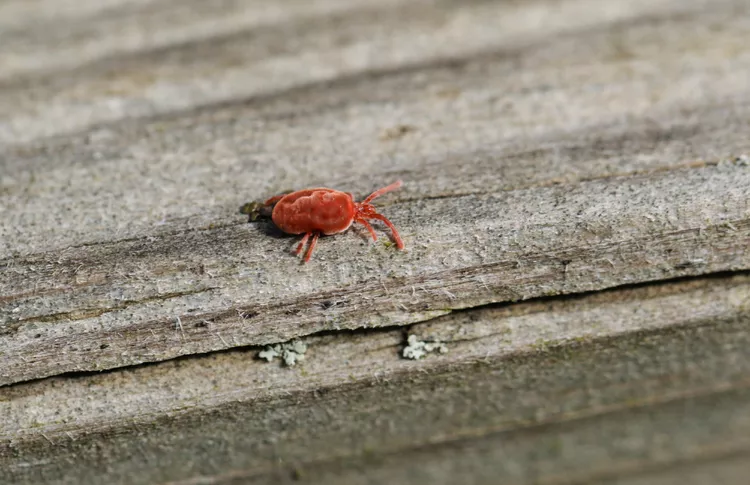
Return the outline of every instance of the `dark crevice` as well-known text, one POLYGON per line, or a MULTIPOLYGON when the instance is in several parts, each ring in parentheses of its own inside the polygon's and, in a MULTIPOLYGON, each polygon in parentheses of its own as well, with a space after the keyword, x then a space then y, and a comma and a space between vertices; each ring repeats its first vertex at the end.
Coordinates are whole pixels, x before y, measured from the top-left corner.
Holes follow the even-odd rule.
POLYGON ((198 294, 213 291, 218 287, 209 287, 194 290, 186 291, 173 292, 155 295, 138 300, 121 300, 118 305, 100 308, 82 308, 70 311, 43 315, 26 318, 14 321, 13 324, 40 323, 45 323, 63 321, 75 321, 100 316, 111 312, 125 309, 131 306, 158 301, 163 301, 184 296, 198 294))

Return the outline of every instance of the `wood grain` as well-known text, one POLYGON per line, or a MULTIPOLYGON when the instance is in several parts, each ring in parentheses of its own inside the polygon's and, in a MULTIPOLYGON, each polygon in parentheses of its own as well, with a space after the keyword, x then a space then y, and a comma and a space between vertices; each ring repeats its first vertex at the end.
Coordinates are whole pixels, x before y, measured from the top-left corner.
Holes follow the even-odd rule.
POLYGON ((97 472, 117 483, 166 483, 204 476, 218 484, 288 479, 295 464, 309 471, 296 479, 326 482, 455 483, 476 464, 476 483, 503 475, 508 483, 668 483, 686 474, 678 463, 693 462, 696 476, 722 461, 727 483, 742 475, 747 425, 738 418, 749 403, 743 376, 750 359, 738 344, 746 339, 750 229, 750 6, 742 0, 344 1, 0 0, 0 347, 0 467, 21 483, 94 483, 97 472), (396 251, 384 232, 374 245, 362 230, 323 239, 307 266, 290 254, 297 239, 283 236, 266 219, 248 223, 239 206, 290 189, 324 185, 363 195, 398 178, 405 187, 378 200, 378 206, 399 228, 408 250, 396 251), (262 346, 294 340, 311 343, 311 357, 298 371, 252 360, 262 346), (447 343, 450 353, 411 363, 399 358, 407 335, 447 343), (590 455, 585 445, 628 433, 644 453, 633 457, 615 442, 590 455), (591 465, 565 453, 533 456, 534 440, 568 445, 591 465), (138 473, 130 451, 140 439, 147 441, 141 458, 164 467, 144 466, 138 473), (640 379, 646 362, 665 368, 653 386, 640 379), (662 456, 653 440, 676 432, 691 446, 666 443, 662 456), (479 467, 504 457, 517 468, 479 467), (700 411, 715 421, 686 426, 700 411), (566 361, 580 345, 586 357, 566 361), (286 435, 286 422, 306 423, 286 435), (223 457, 204 443, 221 442, 223 457), (569 387, 556 392, 551 375, 569 387), (190 468, 181 453, 199 457, 190 468), (408 463, 423 463, 416 476, 408 463))
POLYGON ((346 332, 308 338, 309 349, 302 367, 287 367, 258 360, 253 349, 231 351, 111 372, 48 379, 0 388, 0 406, 6 451, 0 458, 8 481, 35 482, 62 466, 67 473, 60 483, 103 482, 151 483, 176 479, 178 483, 202 483, 210 477, 218 483, 271 483, 298 474, 309 483, 358 483, 362 480, 448 483, 464 474, 477 478, 477 483, 495 483, 499 476, 515 483, 598 483, 605 478, 647 476, 689 460, 719 461, 750 452, 747 415, 750 362, 750 275, 716 277, 606 291, 575 297, 550 297, 539 301, 466 310, 412 327, 407 331, 421 339, 445 342, 449 352, 414 362, 398 357, 407 338, 401 328, 346 332), (35 407, 40 400, 65 406, 35 407), (159 463, 158 467, 142 466, 143 459, 159 463))

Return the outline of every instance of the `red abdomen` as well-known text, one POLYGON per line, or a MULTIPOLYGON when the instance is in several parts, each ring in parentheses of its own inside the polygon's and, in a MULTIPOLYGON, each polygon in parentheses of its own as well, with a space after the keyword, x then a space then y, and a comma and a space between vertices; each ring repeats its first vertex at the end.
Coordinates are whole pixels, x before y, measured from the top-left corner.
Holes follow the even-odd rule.
POLYGON ((290 234, 299 234, 311 232, 321 232, 327 235, 343 232, 352 224, 355 213, 354 203, 350 194, 326 188, 314 188, 295 192, 285 195, 275 206, 272 213, 272 221, 283 231, 290 234))

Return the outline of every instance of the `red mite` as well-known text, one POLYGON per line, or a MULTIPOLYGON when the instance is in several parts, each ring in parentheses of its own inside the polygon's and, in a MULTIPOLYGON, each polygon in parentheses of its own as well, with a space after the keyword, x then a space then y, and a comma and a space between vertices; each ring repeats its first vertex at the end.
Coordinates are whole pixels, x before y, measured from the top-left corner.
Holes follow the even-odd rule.
POLYGON ((284 232, 290 234, 305 234, 294 252, 299 256, 311 235, 312 240, 304 256, 304 262, 309 261, 320 234, 331 235, 346 231, 355 222, 361 224, 368 230, 375 241, 378 239, 373 228, 367 220, 372 219, 380 220, 388 226, 399 249, 404 249, 404 244, 395 227, 386 217, 378 213, 370 202, 381 195, 398 188, 403 184, 400 180, 374 192, 361 202, 354 202, 352 194, 326 188, 311 188, 273 197, 264 202, 266 206, 276 204, 272 212, 272 219, 275 225, 284 232))

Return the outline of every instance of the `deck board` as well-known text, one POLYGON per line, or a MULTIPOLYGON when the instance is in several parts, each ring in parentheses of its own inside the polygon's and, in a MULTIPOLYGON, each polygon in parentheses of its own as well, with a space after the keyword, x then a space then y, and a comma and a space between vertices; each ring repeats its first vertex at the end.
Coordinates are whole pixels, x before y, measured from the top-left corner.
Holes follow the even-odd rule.
POLYGON ((0 471, 19 483, 92 481, 99 474, 119 483, 199 483, 199 475, 220 483, 262 482, 294 476, 312 483, 453 482, 473 468, 477 484, 502 475, 511 483, 672 483, 684 474, 678 463, 693 461, 697 477, 716 465, 727 483, 742 475, 747 422, 694 424, 701 409, 720 402, 725 421, 747 408, 748 331, 750 207, 750 8, 744 0, 384 1, 235 1, 114 0, 78 1, 0 1, 0 366, 0 471), (362 196, 399 178, 404 188, 378 199, 378 206, 400 229, 408 250, 397 252, 380 226, 378 243, 368 242, 362 230, 322 239, 311 263, 304 265, 290 253, 297 239, 283 236, 266 219, 249 223, 238 207, 288 189, 327 185, 362 196), (306 360, 293 369, 255 359, 263 347, 296 339, 311 346, 306 360), (409 335, 446 344, 449 352, 413 362, 400 357, 409 335), (533 455, 530 436, 568 446, 590 461, 587 469, 570 454, 533 455), (586 453, 631 426, 632 441, 645 440, 639 457, 617 444, 586 453), (679 432, 686 445, 662 444, 640 431, 649 425, 655 436, 679 432), (137 467, 129 451, 141 438, 147 442, 140 458, 165 465, 137 467), (175 446, 182 441, 195 462, 186 467, 175 446), (646 362, 663 367, 659 377, 643 378, 646 362), (216 439, 224 457, 200 443, 216 439), (280 433, 270 442, 243 436, 280 433), (515 465, 495 466, 499 452, 515 465), (409 456, 424 470, 415 475, 409 456), (682 422, 668 419, 680 408, 682 422))

